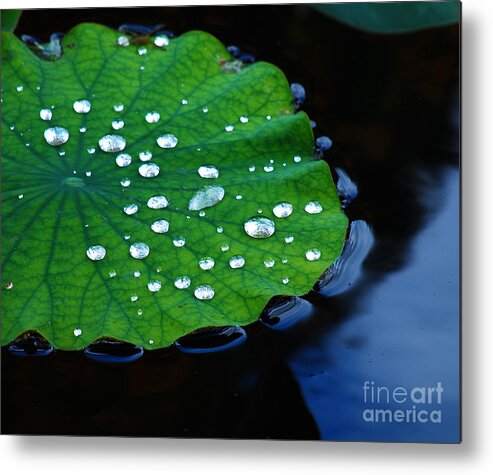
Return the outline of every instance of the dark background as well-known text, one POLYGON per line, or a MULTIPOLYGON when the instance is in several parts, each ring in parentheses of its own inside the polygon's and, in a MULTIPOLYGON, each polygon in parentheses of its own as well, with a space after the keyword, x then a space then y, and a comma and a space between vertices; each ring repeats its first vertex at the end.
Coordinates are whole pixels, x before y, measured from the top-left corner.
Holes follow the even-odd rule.
POLYGON ((347 293, 328 298, 314 292, 306 297, 314 306, 314 314, 291 330, 276 332, 257 323, 247 327, 248 339, 243 345, 227 351, 202 355, 186 355, 173 348, 146 353, 138 362, 117 365, 94 362, 76 352, 56 352, 44 358, 15 357, 2 348, 2 433, 161 436, 355 440, 457 441, 459 437, 459 224, 458 220, 459 160, 459 26, 452 26, 402 35, 377 35, 353 30, 305 6, 204 7, 113 9, 25 10, 15 33, 35 35, 45 42, 53 31, 67 31, 80 22, 98 22, 117 28, 121 23, 164 24, 177 35, 194 28, 208 31, 225 44, 232 44, 282 68, 290 82, 302 82, 308 94, 304 109, 317 124, 314 134, 331 136, 335 145, 325 157, 331 167, 342 166, 359 186, 359 196, 347 211, 351 220, 365 220, 371 227, 375 243, 363 266, 363 274, 347 293), (366 378, 394 385, 431 385, 441 380, 446 388, 446 422, 439 426, 370 426, 361 423, 361 395, 357 392, 366 378))

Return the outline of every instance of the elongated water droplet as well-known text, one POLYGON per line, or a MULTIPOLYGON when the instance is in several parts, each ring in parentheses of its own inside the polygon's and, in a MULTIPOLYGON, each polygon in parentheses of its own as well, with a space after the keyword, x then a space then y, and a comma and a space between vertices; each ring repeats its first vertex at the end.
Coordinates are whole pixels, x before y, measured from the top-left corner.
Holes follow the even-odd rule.
POLYGON ((157 196, 154 196, 148 199, 147 206, 152 209, 162 209, 167 207, 169 203, 166 197, 161 195, 157 196))
POLYGON ((167 35, 161 34, 162 35, 157 35, 154 40, 154 44, 158 47, 164 47, 169 45, 169 39, 167 35))
POLYGON ((160 116, 159 112, 155 111, 152 111, 145 114, 145 118, 146 122, 151 123, 156 123, 160 120, 160 116))
POLYGON ((219 186, 206 186, 195 193, 195 194, 189 202, 188 207, 189 210, 194 210, 196 211, 213 206, 220 202, 224 198, 225 192, 223 188, 219 186))
POLYGON ((281 202, 274 206, 273 211, 274 215, 279 218, 285 218, 291 215, 293 211, 293 207, 290 203, 286 202, 281 202))
POLYGON ((173 238, 173 243, 175 247, 181 247, 185 246, 186 242, 185 238, 181 236, 174 239, 173 238))
POLYGON ((120 167, 126 167, 130 165, 132 161, 132 157, 128 154, 126 153, 122 153, 118 155, 117 154, 116 160, 115 158, 116 164, 120 167))
POLYGON ((124 212, 128 215, 132 215, 138 212, 138 205, 134 204, 129 204, 131 205, 128 205, 123 208, 124 212))
POLYGON ((49 128, 44 131, 44 137, 46 141, 49 145, 56 146, 62 145, 68 141, 70 136, 68 130, 62 127, 57 126, 49 128))
POLYGON ((149 291, 153 292, 157 292, 161 289, 162 285, 160 281, 157 280, 153 280, 149 282, 147 286, 148 286, 149 291))
POLYGON ((50 121, 52 118, 52 113, 51 109, 44 108, 46 109, 40 109, 40 118, 45 121, 50 121))
POLYGON ((191 279, 187 276, 180 276, 176 278, 174 282, 175 287, 179 289, 185 289, 189 287, 191 283, 191 279))
POLYGON ((146 243, 140 242, 138 242, 131 245, 129 251, 131 256, 136 259, 143 259, 147 257, 149 255, 150 251, 149 247, 146 243))
POLYGON ((174 134, 168 133, 169 134, 164 134, 158 137, 156 141, 158 146, 164 149, 169 149, 174 148, 176 147, 178 143, 178 139, 174 134))
POLYGON ((143 177, 148 178, 152 178, 158 176, 160 171, 160 167, 156 164, 152 163, 145 163, 141 165, 140 164, 139 170, 138 168, 139 174, 143 177))
POLYGON ((264 171, 268 173, 272 172, 274 169, 275 168, 271 165, 267 165, 263 167, 264 171))
POLYGON ((321 252, 317 249, 311 249, 306 252, 306 259, 309 261, 314 261, 318 260, 321 256, 321 252))
POLYGON ((241 256, 239 255, 235 255, 237 256, 233 256, 229 261, 229 263, 230 267, 234 269, 243 267, 245 263, 245 259, 241 256))
POLYGON ((153 223, 152 222, 151 229, 156 233, 161 233, 159 234, 167 233, 169 229, 169 222, 164 219, 160 219, 162 220, 158 220, 153 223))
POLYGON ((209 285, 200 285, 195 288, 194 292, 194 296, 199 300, 209 300, 213 298, 215 294, 215 292, 213 288, 209 285))
POLYGON ((99 145, 102 151, 109 153, 122 151, 126 147, 126 142, 125 138, 119 135, 113 135, 109 134, 102 137, 99 141, 99 145))
POLYGON ((198 169, 198 173, 202 178, 211 179, 215 179, 219 177, 219 171, 216 167, 212 165, 207 165, 209 166, 200 166, 198 169))
POLYGON ((139 157, 141 161, 146 162, 151 160, 153 156, 152 152, 148 151, 143 151, 139 153, 139 157))
POLYGON ((323 211, 323 208, 321 204, 317 201, 311 201, 306 204, 306 205, 304 209, 306 213, 313 214, 317 214, 323 211))
POLYGON ((91 104, 89 100, 83 99, 80 100, 78 100, 73 103, 73 107, 74 111, 81 114, 85 114, 91 111, 91 104))
POLYGON ((244 227, 246 234, 253 238, 260 239, 268 238, 274 234, 275 230, 275 226, 274 222, 267 218, 263 217, 254 217, 245 222, 244 227))
POLYGON ((101 245, 93 245, 88 248, 86 252, 88 258, 94 261, 98 261, 104 259, 104 258, 106 254, 106 249, 101 245))
POLYGON ((115 130, 119 130, 123 128, 125 124, 124 120, 120 119, 115 119, 117 120, 113 120, 111 124, 113 129, 115 130))
POLYGON ((213 268, 215 264, 215 262, 213 258, 209 257, 203 257, 199 262, 199 267, 203 270, 209 270, 213 268))

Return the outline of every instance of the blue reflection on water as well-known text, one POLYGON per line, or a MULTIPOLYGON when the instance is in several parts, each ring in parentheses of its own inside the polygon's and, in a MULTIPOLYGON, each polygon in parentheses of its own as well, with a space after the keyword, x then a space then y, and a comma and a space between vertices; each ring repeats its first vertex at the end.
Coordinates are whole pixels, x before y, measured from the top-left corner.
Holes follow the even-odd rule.
POLYGON ((392 273, 371 287, 362 286, 333 299, 358 299, 357 307, 338 327, 325 334, 318 342, 302 348, 289 358, 289 364, 300 386, 307 404, 319 427, 322 439, 357 441, 458 442, 460 437, 459 388, 459 174, 455 169, 447 174, 437 213, 429 219, 429 223, 414 239, 408 264, 396 273, 392 273), (442 403, 426 405, 415 404, 418 410, 441 410, 442 423, 396 422, 364 422, 363 414, 364 409, 412 409, 412 402, 387 404, 384 389, 381 393, 384 404, 363 403, 363 385, 365 381, 373 381, 376 386, 392 388, 435 387, 439 381, 444 389, 442 403))

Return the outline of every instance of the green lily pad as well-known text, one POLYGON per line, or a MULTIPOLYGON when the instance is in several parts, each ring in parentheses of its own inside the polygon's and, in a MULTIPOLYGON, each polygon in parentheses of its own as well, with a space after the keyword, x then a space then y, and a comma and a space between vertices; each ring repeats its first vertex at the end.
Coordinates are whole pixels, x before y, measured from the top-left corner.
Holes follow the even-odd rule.
POLYGON ((2 344, 7 343, 26 330, 37 330, 59 349, 81 349, 99 337, 113 337, 152 349, 168 346, 179 337, 201 327, 246 324, 255 321, 272 295, 304 295, 341 252, 347 225, 327 164, 313 159, 313 136, 307 115, 294 109, 288 83, 280 70, 267 63, 229 69, 231 59, 224 46, 206 32, 191 32, 156 46, 118 45, 119 33, 97 24, 80 24, 63 39, 64 54, 56 61, 46 61, 36 56, 12 34, 3 34, 2 198, 3 236, 2 344))

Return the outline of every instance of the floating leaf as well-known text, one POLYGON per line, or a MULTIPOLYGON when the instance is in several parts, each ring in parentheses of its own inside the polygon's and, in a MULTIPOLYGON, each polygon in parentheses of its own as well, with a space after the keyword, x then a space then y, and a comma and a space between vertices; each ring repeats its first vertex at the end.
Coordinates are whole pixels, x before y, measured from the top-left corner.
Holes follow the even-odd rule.
POLYGON ((276 294, 300 295, 310 290, 319 276, 340 255, 347 224, 326 163, 313 160, 313 136, 307 115, 295 112, 288 83, 282 73, 269 63, 259 63, 227 73, 230 56, 218 41, 204 32, 191 32, 171 41, 137 47, 130 38, 100 25, 82 23, 63 39, 64 54, 55 62, 38 58, 12 34, 3 35, 3 208, 2 336, 4 345, 26 330, 37 330, 59 349, 81 349, 99 337, 112 337, 151 348, 168 346, 181 336, 204 326, 245 325, 257 319, 268 300, 276 294))

